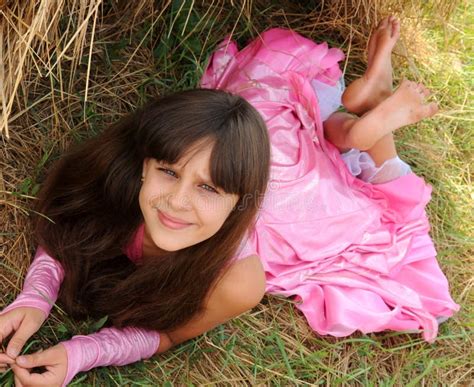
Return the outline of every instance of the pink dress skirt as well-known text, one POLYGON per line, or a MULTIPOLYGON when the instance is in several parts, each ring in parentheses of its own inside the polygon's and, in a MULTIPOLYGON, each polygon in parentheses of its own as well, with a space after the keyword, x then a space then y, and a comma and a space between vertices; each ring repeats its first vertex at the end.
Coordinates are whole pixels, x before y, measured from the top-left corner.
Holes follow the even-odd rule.
POLYGON ((338 64, 343 58, 342 51, 309 40, 290 30, 270 29, 239 51, 235 43, 227 39, 215 51, 201 80, 201 87, 226 90, 244 97, 260 112, 267 124, 271 141, 271 179, 255 225, 243 246, 239 258, 253 254, 259 256, 266 271, 267 293, 297 297, 297 306, 304 314, 313 330, 323 335, 346 336, 358 330, 365 333, 386 330, 421 330, 426 341, 434 341, 438 330, 438 320, 451 316, 459 307, 450 297, 448 283, 437 262, 435 249, 429 234, 430 227, 425 210, 432 188, 412 172, 386 183, 370 184, 353 176, 336 148, 325 140, 318 98, 314 88, 315 81, 334 88, 342 74, 338 64))

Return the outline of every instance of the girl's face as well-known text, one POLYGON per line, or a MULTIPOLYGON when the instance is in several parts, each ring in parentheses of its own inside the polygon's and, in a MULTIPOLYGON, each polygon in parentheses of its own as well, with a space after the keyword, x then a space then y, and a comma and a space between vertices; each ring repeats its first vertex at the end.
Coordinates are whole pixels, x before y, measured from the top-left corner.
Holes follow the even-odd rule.
POLYGON ((176 251, 201 242, 213 236, 221 227, 236 204, 239 198, 237 194, 229 194, 214 186, 210 178, 209 169, 212 145, 207 145, 201 148, 195 148, 176 163, 172 165, 149 158, 144 160, 142 175, 144 179, 142 185, 139 196, 139 203, 145 222, 145 238, 160 250, 171 251, 176 251))

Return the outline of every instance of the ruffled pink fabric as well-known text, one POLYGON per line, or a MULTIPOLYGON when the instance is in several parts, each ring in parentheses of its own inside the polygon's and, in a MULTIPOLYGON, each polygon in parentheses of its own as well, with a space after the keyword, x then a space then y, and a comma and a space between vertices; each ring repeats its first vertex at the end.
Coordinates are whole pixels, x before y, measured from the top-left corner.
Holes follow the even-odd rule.
POLYGON ((289 30, 270 29, 239 52, 236 44, 226 39, 213 54, 201 82, 201 87, 222 89, 241 95, 261 113, 267 124, 271 140, 272 161, 271 180, 256 224, 250 235, 249 243, 261 258, 266 272, 268 293, 297 297, 300 302, 297 307, 303 312, 312 328, 322 335, 345 336, 357 331, 368 332, 421 329, 426 340, 434 341, 438 328, 436 317, 450 316, 460 308, 450 297, 447 281, 436 260, 436 252, 428 233, 430 227, 424 208, 430 199, 431 187, 421 178, 412 173, 387 183, 374 185, 363 182, 350 174, 335 147, 324 139, 317 98, 311 86, 312 79, 334 86, 342 73, 337 63, 343 59, 342 51, 309 40, 289 30))

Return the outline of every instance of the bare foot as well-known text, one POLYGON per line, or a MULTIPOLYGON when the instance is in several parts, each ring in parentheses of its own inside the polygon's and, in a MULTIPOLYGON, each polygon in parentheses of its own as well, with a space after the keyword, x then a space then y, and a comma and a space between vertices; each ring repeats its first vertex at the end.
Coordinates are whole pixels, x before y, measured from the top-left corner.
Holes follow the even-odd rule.
POLYGON ((360 150, 366 150, 371 148, 376 142, 389 133, 401 127, 415 123, 425 118, 432 116, 438 111, 438 107, 436 103, 425 103, 425 99, 430 93, 428 89, 423 85, 412 81, 404 80, 395 92, 381 103, 358 120, 353 126, 348 134, 348 138, 352 146, 360 150))
POLYGON ((348 111, 358 114, 362 114, 374 108, 381 102, 392 94, 392 70, 391 57, 392 51, 400 35, 400 25, 398 20, 393 16, 388 16, 381 21, 377 27, 372 33, 368 45, 368 66, 364 75, 360 78, 350 84, 343 94, 342 99, 344 105, 348 111))

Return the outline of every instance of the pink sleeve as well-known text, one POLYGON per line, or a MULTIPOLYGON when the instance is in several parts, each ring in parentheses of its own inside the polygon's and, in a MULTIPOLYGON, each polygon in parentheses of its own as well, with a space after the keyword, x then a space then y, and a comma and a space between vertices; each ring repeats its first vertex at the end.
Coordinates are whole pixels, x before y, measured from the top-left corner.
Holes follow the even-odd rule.
POLYGON ((95 367, 115 365, 118 366, 129 364, 152 356, 157 352, 160 342, 160 336, 158 332, 138 328, 130 327, 119 329, 113 328, 105 328, 96 333, 85 336, 80 335, 76 336, 69 340, 61 343, 66 349, 68 361, 67 364, 67 374, 62 386, 66 386, 74 377, 78 372, 87 371, 95 367))
MULTIPOLYGON (((160 336, 158 332, 130 327, 119 329, 113 328, 105 328, 98 332, 87 336, 74 336, 71 340, 61 343, 65 346, 68 358, 68 367, 66 379, 62 385, 67 385, 77 372, 84 371, 99 366, 128 364, 151 356, 157 351, 160 341, 160 336)), ((59 262, 47 254, 45 250, 40 246, 37 250, 36 254, 25 278, 23 289, 14 302, 5 308, 1 314, 20 307, 30 307, 42 310, 48 316, 58 296, 60 286, 64 278, 64 270, 59 262)))
MULTIPOLYGON (((71 340, 61 343, 65 346, 68 358, 68 367, 66 379, 62 385, 67 385, 77 372, 85 371, 98 366, 128 364, 151 356, 157 351, 160 341, 160 333, 143 329, 128 327, 123 329, 111 328, 105 328, 98 332, 87 336, 74 336, 71 340)), ((30 307, 42 310, 48 316, 58 296, 60 286, 64 278, 64 271, 59 261, 48 255, 40 245, 37 250, 36 254, 25 278, 23 289, 14 302, 5 308, 1 314, 20 307, 30 307)))
POLYGON ((20 307, 30 307, 39 309, 43 311, 47 317, 57 299, 60 287, 64 277, 64 272, 60 263, 56 260, 47 254, 43 248, 39 246, 32 263, 26 275, 22 291, 13 302, 4 309, 1 314, 20 307))

